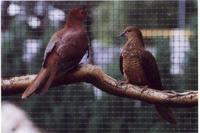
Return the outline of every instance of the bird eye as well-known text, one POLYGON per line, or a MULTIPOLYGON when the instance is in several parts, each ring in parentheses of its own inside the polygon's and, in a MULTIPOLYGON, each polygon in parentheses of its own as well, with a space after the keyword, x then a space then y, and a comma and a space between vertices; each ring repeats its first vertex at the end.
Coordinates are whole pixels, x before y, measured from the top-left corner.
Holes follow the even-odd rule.
POLYGON ((84 15, 85 11, 83 10, 81 10, 80 13, 80 15, 84 15))

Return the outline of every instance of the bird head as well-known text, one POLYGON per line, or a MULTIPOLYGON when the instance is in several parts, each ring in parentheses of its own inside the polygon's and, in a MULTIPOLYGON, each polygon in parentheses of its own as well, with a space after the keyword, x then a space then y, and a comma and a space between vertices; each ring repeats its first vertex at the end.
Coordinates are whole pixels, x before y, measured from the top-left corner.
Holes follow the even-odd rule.
POLYGON ((131 26, 127 26, 124 30, 119 36, 124 36, 129 39, 129 38, 138 37, 142 37, 142 34, 139 28, 131 26))
POLYGON ((124 31, 118 36, 124 36, 129 40, 135 41, 134 42, 134 44, 140 47, 144 47, 144 43, 142 34, 139 28, 131 26, 129 26, 125 28, 124 31))
POLYGON ((87 9, 85 8, 87 7, 74 7, 76 8, 72 8, 69 12, 69 16, 68 14, 69 17, 67 18, 79 21, 83 21, 87 19, 88 13, 87 9))

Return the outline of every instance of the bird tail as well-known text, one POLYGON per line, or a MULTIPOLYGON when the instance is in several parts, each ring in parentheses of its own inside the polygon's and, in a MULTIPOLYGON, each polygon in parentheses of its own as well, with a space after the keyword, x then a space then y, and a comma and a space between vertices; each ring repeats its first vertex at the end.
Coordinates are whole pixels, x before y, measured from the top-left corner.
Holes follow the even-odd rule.
POLYGON ((161 118, 167 121, 171 124, 175 126, 176 126, 176 122, 177 123, 174 115, 173 114, 172 110, 170 108, 158 105, 155 105, 156 111, 157 109, 158 114, 160 117, 161 118))
POLYGON ((39 73, 35 79, 28 87, 22 95, 22 97, 20 98, 24 99, 30 96, 34 92, 40 88, 42 87, 40 86, 43 86, 46 80, 49 76, 50 72, 49 73, 48 69, 44 68, 42 68, 39 73))
POLYGON ((44 94, 47 92, 49 87, 51 86, 52 82, 53 81, 57 71, 55 70, 53 71, 51 71, 50 76, 49 76, 47 81, 41 90, 38 91, 38 93, 43 95, 44 94))

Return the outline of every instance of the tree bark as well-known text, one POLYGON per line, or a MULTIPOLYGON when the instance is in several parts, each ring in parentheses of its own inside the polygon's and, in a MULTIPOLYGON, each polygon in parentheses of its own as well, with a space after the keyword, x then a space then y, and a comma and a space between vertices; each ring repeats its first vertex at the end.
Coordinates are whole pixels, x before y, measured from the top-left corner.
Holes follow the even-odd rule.
MULTIPOLYGON (((155 90, 152 88, 137 86, 130 84, 124 84, 120 85, 117 80, 109 76, 102 71, 102 69, 94 65, 90 65, 88 64, 86 65, 79 65, 75 70, 71 71, 65 75, 61 76, 57 76, 53 82, 52 86, 56 86, 64 84, 69 84, 81 82, 85 82, 93 84, 95 86, 103 91, 114 95, 140 100, 150 103, 155 104, 159 104, 168 106, 173 107, 190 107, 197 106, 198 104, 198 91, 189 91, 181 93, 173 91, 166 90, 164 91, 155 90)), ((34 79, 37 75, 25 75, 27 76, 13 77, 9 79, 3 79, 1 83, 2 93, 4 95, 11 95, 23 92, 27 87, 34 79)))

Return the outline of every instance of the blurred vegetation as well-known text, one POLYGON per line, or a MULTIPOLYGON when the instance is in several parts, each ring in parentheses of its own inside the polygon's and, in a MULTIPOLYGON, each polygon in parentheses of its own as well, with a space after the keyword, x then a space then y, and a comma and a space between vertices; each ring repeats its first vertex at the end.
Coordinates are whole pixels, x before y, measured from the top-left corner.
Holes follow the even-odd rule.
MULTIPOLYGON (((116 36, 121 32, 126 25, 134 25, 143 29, 148 28, 178 28, 178 1, 155 1, 143 1, 87 2, 82 1, 70 2, 36 2, 38 1, 30 2, 12 2, 6 1, 2 2, 2 41, 1 45, 2 57, 2 76, 3 78, 28 74, 31 73, 36 73, 39 71, 43 57, 43 53, 51 35, 63 26, 65 20, 60 21, 58 26, 52 25, 48 17, 48 12, 55 8, 67 12, 69 8, 75 5, 83 5, 87 4, 90 9, 93 16, 92 33, 94 39, 101 42, 98 47, 116 47, 124 42, 116 40, 116 36), (25 39, 37 39, 41 40, 42 44, 35 55, 30 62, 23 61, 24 47, 25 39), (17 4, 25 11, 11 17, 7 11, 10 4, 17 4), (34 28, 28 25, 26 18, 30 16, 36 16, 41 22, 41 26, 34 28), (38 5, 42 6, 43 13, 39 14, 34 10, 38 5)), ((8 100, 16 103, 24 109, 38 126, 49 132, 56 133, 94 133, 130 133, 134 132, 141 133, 172 133, 185 132, 192 133, 197 132, 198 115, 196 107, 187 109, 183 108, 174 110, 177 117, 178 123, 177 128, 173 127, 166 123, 160 121, 156 115, 155 110, 152 105, 129 99, 109 95, 103 92, 102 97, 98 98, 94 92, 93 86, 83 83, 71 85, 57 87, 51 89, 48 93, 43 96, 39 96, 35 95, 26 101, 22 101, 19 95, 15 96, 2 96, 2 100, 8 100)), ((186 0, 186 29, 191 30, 193 34, 190 38, 190 51, 186 53, 184 65, 184 74, 174 75, 170 74, 170 52, 169 38, 158 37, 152 38, 145 38, 145 43, 150 47, 154 47, 156 50, 155 56, 159 66, 163 84, 165 88, 180 91, 198 88, 197 47, 197 1, 186 0)), ((114 54, 113 61, 106 65, 105 72, 117 79, 122 79, 119 69, 119 56, 114 54)))

